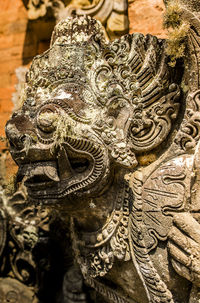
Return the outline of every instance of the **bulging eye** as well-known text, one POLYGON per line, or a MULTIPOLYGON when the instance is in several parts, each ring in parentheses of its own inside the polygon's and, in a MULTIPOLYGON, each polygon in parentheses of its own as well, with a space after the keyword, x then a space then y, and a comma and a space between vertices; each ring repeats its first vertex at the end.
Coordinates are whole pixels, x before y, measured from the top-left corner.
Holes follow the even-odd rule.
POLYGON ((37 120, 37 124, 40 129, 44 132, 48 133, 52 132, 56 129, 56 125, 58 120, 58 113, 56 109, 57 108, 45 107, 38 113, 37 120))

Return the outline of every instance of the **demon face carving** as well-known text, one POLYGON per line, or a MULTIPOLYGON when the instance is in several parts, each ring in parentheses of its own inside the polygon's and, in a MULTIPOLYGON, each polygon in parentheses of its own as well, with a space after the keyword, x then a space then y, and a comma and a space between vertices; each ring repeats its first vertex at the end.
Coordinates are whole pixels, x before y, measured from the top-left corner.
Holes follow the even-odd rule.
MULTIPOLYGON (((186 110, 181 109, 179 123, 183 119, 182 128, 175 122, 178 115, 180 91, 179 85, 182 75, 181 71, 175 72, 168 64, 168 59, 164 52, 165 42, 149 35, 145 36, 138 34, 128 35, 112 42, 106 42, 100 23, 90 18, 81 16, 61 21, 54 30, 50 49, 34 59, 26 78, 26 82, 21 96, 22 106, 13 115, 6 125, 6 130, 12 156, 19 166, 18 181, 23 179, 28 191, 29 199, 36 203, 51 205, 60 210, 65 209, 68 216, 72 217, 71 228, 73 247, 85 281, 111 302, 158 302, 167 303, 182 302, 187 303, 188 281, 183 282, 177 274, 193 282, 193 277, 186 271, 177 266, 177 259, 193 269, 191 264, 182 260, 173 243, 179 241, 175 234, 169 232, 173 225, 173 218, 184 232, 184 216, 190 221, 191 214, 182 214, 188 211, 188 203, 193 182, 191 178, 194 169, 192 151, 186 155, 186 148, 192 139, 195 144, 199 139, 199 125, 194 112, 199 112, 199 90, 192 88, 191 92, 181 98, 185 103, 186 110), (143 168, 138 163, 138 155, 144 155, 155 149, 160 156, 160 146, 167 145, 168 141, 172 143, 165 154, 149 167, 143 168), (121 299, 117 301, 115 293, 102 287, 95 278, 105 277, 123 289, 125 297, 129 296, 132 300, 121 299), (115 259, 123 262, 122 279, 118 278, 118 268, 113 266, 115 259), (173 263, 169 266, 167 243, 167 236, 171 239, 168 247, 173 263), (132 272, 127 272, 126 262, 131 262, 132 272), (144 291, 138 291, 142 286, 144 291)), ((194 31, 194 41, 199 39, 194 31)), ((194 154, 199 155, 199 146, 194 154)))
POLYGON ((71 18, 58 24, 55 29, 52 37, 51 48, 43 54, 35 58, 27 75, 24 91, 22 95, 22 107, 14 113, 12 119, 7 123, 6 130, 10 143, 12 155, 19 167, 18 177, 26 176, 25 182, 30 197, 36 200, 44 201, 62 200, 68 197, 88 197, 95 194, 99 194, 106 189, 114 176, 113 171, 123 167, 129 170, 137 166, 136 154, 149 151, 155 148, 166 139, 171 129, 172 122, 177 116, 179 105, 178 106, 179 89, 169 70, 163 51, 163 43, 150 35, 146 37, 138 34, 126 36, 111 43, 105 41, 100 24, 96 21, 87 17, 71 18))

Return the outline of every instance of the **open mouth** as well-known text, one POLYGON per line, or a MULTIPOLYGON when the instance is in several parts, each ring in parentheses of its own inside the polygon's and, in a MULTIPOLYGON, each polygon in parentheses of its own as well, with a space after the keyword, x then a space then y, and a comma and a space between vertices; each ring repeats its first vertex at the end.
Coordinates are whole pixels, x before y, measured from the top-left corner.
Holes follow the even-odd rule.
POLYGON ((86 158, 72 158, 68 158, 68 163, 65 163, 66 159, 63 158, 57 161, 53 162, 42 162, 34 163, 27 165, 25 165, 19 170, 18 175, 25 176, 25 181, 24 183, 27 188, 32 191, 35 192, 39 190, 43 190, 47 191, 49 189, 57 187, 57 190, 63 184, 67 185, 67 182, 71 183, 72 180, 75 179, 78 181, 80 179, 87 176, 91 170, 91 165, 90 161, 86 158))
POLYGON ((89 153, 83 150, 76 150, 72 147, 67 146, 67 148, 61 147, 57 155, 57 158, 53 161, 47 161, 33 162, 29 164, 22 165, 19 169, 18 174, 18 180, 24 178, 24 183, 27 188, 30 198, 37 199, 56 199, 62 198, 72 193, 79 191, 86 190, 92 186, 96 182, 103 171, 103 153, 101 149, 94 148, 89 150, 91 152, 89 153))
POLYGON ((89 160, 85 158, 86 159, 82 158, 82 159, 75 158, 73 159, 69 159, 69 161, 71 165, 72 170, 76 173, 82 173, 84 172, 89 168, 90 164, 89 160))
POLYGON ((28 187, 26 188, 35 189, 40 189, 53 186, 60 180, 58 173, 56 161, 48 161, 44 162, 36 162, 20 166, 17 176, 17 180, 20 181, 24 178, 25 178, 25 182, 23 183, 28 187))
POLYGON ((38 190, 39 189, 51 188, 51 187, 55 185, 55 183, 54 181, 50 181, 47 176, 43 175, 36 175, 32 177, 26 179, 24 183, 26 187, 31 189, 34 190, 34 188, 38 190))

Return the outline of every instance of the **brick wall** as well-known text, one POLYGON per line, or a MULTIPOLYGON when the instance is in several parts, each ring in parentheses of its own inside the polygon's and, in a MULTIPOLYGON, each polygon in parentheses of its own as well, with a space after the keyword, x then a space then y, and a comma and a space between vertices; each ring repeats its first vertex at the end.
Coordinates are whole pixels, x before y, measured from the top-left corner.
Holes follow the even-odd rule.
POLYGON ((129 11, 130 29, 130 33, 137 32, 139 32, 145 34, 145 35, 149 33, 157 36, 160 38, 166 38, 166 32, 163 28, 162 23, 163 25, 163 16, 165 9, 163 2, 163 0, 134 0, 129 6, 129 11))
POLYGON ((5 123, 9 116, 12 109, 11 97, 14 90, 14 86, 16 82, 15 69, 21 65, 22 65, 22 59, 23 47, 26 31, 27 22, 26 13, 21 0, 0 0, 0 66, 0 135, 4 135, 4 127, 5 123))
MULTIPOLYGON (((13 93, 15 89, 16 79, 15 73, 15 69, 23 64, 22 60, 23 56, 24 40, 25 40, 27 23, 26 11, 21 0, 0 0, 0 136, 4 136, 4 128, 5 124, 9 117, 11 113, 13 106, 11 99, 13 93)), ((7 182, 5 180, 9 179, 11 174, 16 171, 15 166, 7 150, 6 142, 0 142, 0 184, 7 182)))
MULTIPOLYGON (((15 92, 15 85, 17 84, 16 69, 22 66, 29 66, 33 57, 39 53, 41 53, 47 49, 49 45, 49 38, 54 25, 54 20, 43 20, 42 25, 40 20, 34 22, 28 21, 27 13, 22 0, 0 0, 0 136, 5 136, 4 127, 11 114, 13 108, 12 97, 13 92, 15 92)), ((11 175, 16 172, 16 166, 9 155, 7 143, 0 141, 0 184, 5 184, 9 180, 11 175)))

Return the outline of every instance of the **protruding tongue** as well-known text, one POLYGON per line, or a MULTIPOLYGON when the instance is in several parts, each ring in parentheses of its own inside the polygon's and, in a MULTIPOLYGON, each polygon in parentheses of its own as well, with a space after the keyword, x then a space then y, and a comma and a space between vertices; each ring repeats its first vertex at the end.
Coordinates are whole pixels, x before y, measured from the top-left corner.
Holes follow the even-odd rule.
POLYGON ((50 180, 57 182, 60 180, 58 174, 57 169, 56 162, 48 161, 46 162, 42 162, 27 164, 24 165, 19 168, 17 176, 17 180, 18 182, 21 181, 24 176, 25 176, 29 179, 35 176, 43 176, 50 180))

